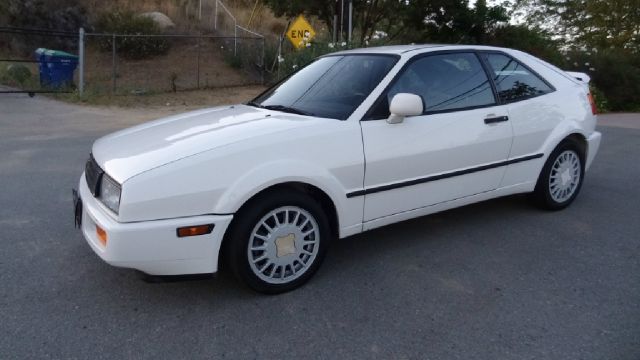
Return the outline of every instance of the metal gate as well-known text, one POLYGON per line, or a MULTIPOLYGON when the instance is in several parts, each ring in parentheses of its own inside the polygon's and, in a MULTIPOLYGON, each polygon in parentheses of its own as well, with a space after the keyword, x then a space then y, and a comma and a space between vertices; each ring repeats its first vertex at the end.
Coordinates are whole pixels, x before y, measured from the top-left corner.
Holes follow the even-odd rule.
POLYGON ((41 65, 44 54, 40 60, 36 57, 36 49, 41 48, 53 49, 70 53, 74 55, 78 53, 78 33, 57 30, 30 28, 0 27, 0 86, 0 94, 7 93, 24 93, 33 96, 38 93, 69 93, 74 91, 78 80, 73 78, 62 86, 50 81, 46 81, 48 72, 60 67, 69 65, 68 60, 58 59, 54 56, 50 56, 46 63, 41 65))

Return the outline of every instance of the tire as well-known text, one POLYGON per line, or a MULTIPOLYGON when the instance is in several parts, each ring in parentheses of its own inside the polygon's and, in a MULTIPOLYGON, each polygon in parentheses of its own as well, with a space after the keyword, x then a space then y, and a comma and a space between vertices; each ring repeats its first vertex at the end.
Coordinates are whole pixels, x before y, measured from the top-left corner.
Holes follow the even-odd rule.
POLYGON ((292 290, 306 283, 318 269, 324 257, 331 238, 329 222, 320 204, 309 196, 300 191, 286 191, 269 192, 252 200, 239 211, 231 224, 225 243, 225 259, 230 269, 238 279, 257 292, 268 294, 277 294, 292 290))
POLYGON ((579 145, 574 141, 567 139, 558 145, 551 154, 547 160, 540 174, 534 191, 531 195, 531 198, 538 207, 549 210, 560 210, 565 208, 572 203, 577 196, 581 188, 584 178, 584 155, 579 145))

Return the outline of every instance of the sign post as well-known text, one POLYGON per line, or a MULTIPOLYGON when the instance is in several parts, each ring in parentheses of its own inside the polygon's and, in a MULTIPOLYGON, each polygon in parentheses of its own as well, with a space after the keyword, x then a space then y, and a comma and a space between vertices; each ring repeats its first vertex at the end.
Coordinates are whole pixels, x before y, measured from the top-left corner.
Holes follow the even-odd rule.
POLYGON ((316 33, 312 27, 302 15, 299 15, 296 19, 287 30, 287 37, 296 49, 300 49, 306 47, 309 42, 315 37, 316 33))

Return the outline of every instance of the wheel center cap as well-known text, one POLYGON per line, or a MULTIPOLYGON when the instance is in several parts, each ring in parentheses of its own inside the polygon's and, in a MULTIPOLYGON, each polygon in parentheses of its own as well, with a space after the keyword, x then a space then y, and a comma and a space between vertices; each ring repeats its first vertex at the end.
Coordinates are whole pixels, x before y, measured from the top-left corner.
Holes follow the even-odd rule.
POLYGON ((572 177, 571 176, 570 171, 571 170, 567 169, 561 174, 562 185, 565 186, 570 182, 572 177))
POLYGON ((288 234, 288 235, 276 238, 275 243, 276 247, 277 257, 281 257, 293 254, 295 254, 296 250, 295 243, 295 235, 292 233, 288 234))

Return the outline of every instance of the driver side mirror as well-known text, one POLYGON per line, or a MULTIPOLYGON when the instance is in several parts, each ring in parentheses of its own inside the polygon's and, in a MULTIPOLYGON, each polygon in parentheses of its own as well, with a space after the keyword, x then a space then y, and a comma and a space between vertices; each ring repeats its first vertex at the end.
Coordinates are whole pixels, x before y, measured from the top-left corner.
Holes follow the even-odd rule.
POLYGON ((416 94, 406 93, 397 93, 392 99, 389 108, 390 115, 387 121, 390 124, 394 124, 401 123, 405 117, 421 115, 424 109, 422 98, 416 94))

